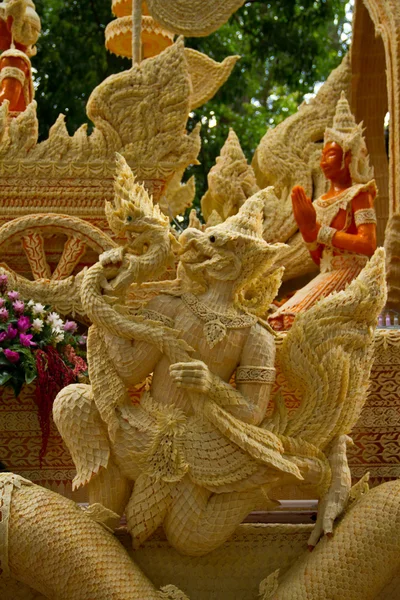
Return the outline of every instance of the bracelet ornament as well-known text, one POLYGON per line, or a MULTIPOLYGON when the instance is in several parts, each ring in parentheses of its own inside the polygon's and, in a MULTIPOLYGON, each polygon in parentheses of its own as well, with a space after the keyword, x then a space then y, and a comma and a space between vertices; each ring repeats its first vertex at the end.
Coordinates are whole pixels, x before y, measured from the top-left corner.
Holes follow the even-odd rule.
POLYGON ((355 221, 355 223, 357 227, 363 224, 376 224, 377 222, 375 210, 372 208, 368 208, 370 209, 362 209, 355 211, 354 215, 355 221))
POLYGON ((275 368, 270 367, 254 366, 242 366, 237 368, 236 375, 236 383, 254 383, 273 384, 275 380, 275 376, 276 372, 275 368))
POLYGON ((326 246, 333 246, 332 242, 333 238, 337 231, 336 229, 325 225, 322 225, 319 230, 317 238, 317 242, 326 246))

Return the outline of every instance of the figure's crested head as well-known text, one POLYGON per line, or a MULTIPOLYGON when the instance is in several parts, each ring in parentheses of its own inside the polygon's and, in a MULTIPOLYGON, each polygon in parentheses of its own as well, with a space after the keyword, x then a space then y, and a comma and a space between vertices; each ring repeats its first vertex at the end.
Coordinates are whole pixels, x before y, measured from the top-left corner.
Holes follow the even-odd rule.
POLYGON ((324 144, 337 143, 342 148, 344 157, 348 152, 351 152, 351 161, 349 167, 353 183, 364 183, 370 181, 373 177, 373 170, 369 164, 369 158, 365 141, 363 134, 363 123, 357 124, 352 113, 344 92, 342 92, 337 104, 332 127, 326 129, 324 139, 324 144))
POLYGON ((136 182, 135 177, 126 161, 122 155, 116 153, 116 173, 114 185, 114 203, 106 202, 105 209, 106 216, 110 227, 115 234, 119 236, 125 233, 140 233, 150 226, 153 228, 157 226, 164 227, 169 227, 169 218, 162 214, 158 205, 154 205, 151 196, 149 196, 143 185, 136 182))
POLYGON ((206 276, 222 280, 236 280, 239 286, 259 275, 271 266, 283 244, 269 244, 262 238, 264 203, 260 197, 253 196, 244 203, 236 215, 230 217, 225 221, 212 227, 208 227, 205 232, 193 229, 188 229, 184 231, 180 238, 182 245, 181 261, 187 272, 195 279, 206 276))

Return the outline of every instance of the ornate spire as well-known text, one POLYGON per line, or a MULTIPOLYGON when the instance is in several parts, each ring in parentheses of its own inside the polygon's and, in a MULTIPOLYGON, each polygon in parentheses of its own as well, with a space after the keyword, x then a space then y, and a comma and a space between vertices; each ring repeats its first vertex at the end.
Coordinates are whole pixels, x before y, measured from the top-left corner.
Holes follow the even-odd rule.
POLYGON ((363 136, 363 126, 362 122, 357 125, 344 92, 342 91, 341 96, 337 104, 332 127, 326 129, 324 139, 325 144, 334 142, 340 145, 344 154, 350 151, 352 156, 350 167, 350 172, 353 183, 363 183, 367 182, 373 178, 373 168, 370 167, 368 154, 365 140, 363 136))

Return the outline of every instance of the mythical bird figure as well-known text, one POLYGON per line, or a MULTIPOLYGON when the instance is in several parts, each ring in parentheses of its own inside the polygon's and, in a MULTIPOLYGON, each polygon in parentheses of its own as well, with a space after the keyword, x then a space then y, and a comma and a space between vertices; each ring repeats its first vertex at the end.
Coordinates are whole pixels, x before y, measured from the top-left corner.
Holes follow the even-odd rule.
MULTIPOLYGON (((107 207, 110 223, 130 237, 127 246, 105 252, 83 277, 81 289, 82 304, 93 323, 88 336, 88 356, 91 385, 70 385, 57 396, 53 416, 77 466, 74 488, 87 484, 90 502, 100 504, 120 515, 124 510, 135 547, 143 542, 162 524, 170 543, 182 553, 201 556, 225 542, 249 511, 269 503, 284 485, 304 485, 322 500, 319 518, 309 543, 314 546, 323 532, 331 532, 334 520, 346 504, 350 488, 350 479, 346 459, 347 437, 363 406, 372 356, 373 326, 385 300, 383 252, 379 250, 361 274, 347 289, 322 301, 299 317, 285 342, 282 354, 286 375, 302 388, 303 404, 289 419, 278 402, 273 417, 265 418, 275 374, 275 347, 273 331, 253 313, 259 302, 246 293, 272 263, 281 246, 267 244, 262 238, 263 203, 257 196, 247 199, 237 214, 204 232, 187 228, 179 237, 182 284, 181 293, 158 295, 132 316, 125 294, 132 282, 141 283, 157 275, 170 259, 173 240, 168 223, 125 166, 116 181, 116 205, 107 207), (133 404, 128 391, 151 377, 139 403, 133 404)), ((278 289, 280 270, 270 275, 270 301, 278 289)))

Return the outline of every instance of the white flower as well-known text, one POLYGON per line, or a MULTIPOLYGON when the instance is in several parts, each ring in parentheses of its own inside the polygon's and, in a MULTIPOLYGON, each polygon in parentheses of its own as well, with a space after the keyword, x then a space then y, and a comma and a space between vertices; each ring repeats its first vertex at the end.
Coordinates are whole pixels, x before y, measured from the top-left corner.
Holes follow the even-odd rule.
POLYGON ((55 312, 51 312, 53 313, 49 313, 47 317, 46 322, 52 326, 54 332, 55 329, 60 329, 60 331, 63 327, 63 320, 61 319, 59 314, 55 312))
POLYGON ((63 341, 64 339, 65 332, 61 329, 58 327, 54 327, 52 330, 52 331, 54 338, 55 343, 59 343, 63 341))
POLYGON ((35 301, 31 299, 31 300, 28 301, 27 306, 32 307, 35 305, 35 301))
POLYGON ((31 327, 33 331, 38 332, 40 332, 43 328, 44 324, 42 319, 37 318, 33 320, 32 325, 31 327))
POLYGON ((43 315, 45 312, 45 306, 40 303, 34 303, 32 309, 32 313, 35 315, 43 315))

